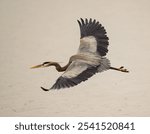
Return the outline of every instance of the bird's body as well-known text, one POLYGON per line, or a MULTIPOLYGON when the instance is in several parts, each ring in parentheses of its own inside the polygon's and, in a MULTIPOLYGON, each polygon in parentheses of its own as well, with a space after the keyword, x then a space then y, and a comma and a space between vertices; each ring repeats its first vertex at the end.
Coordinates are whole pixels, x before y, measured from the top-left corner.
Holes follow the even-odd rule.
POLYGON ((128 72, 127 70, 122 67, 118 68, 111 67, 110 65, 110 61, 105 57, 108 51, 108 44, 109 46, 108 38, 105 31, 104 27, 95 20, 90 19, 90 20, 85 19, 85 22, 82 18, 80 22, 78 19, 78 21, 80 28, 81 36, 80 41, 80 45, 77 54, 74 55, 70 57, 68 64, 66 66, 62 67, 56 62, 44 62, 43 64, 36 66, 35 66, 31 68, 44 67, 51 66, 55 66, 57 71, 64 72, 56 81, 56 82, 50 89, 46 89, 42 87, 43 90, 47 91, 51 89, 59 89, 68 87, 68 88, 76 85, 86 80, 91 77, 96 73, 104 71, 110 69, 116 70, 124 72, 128 72))

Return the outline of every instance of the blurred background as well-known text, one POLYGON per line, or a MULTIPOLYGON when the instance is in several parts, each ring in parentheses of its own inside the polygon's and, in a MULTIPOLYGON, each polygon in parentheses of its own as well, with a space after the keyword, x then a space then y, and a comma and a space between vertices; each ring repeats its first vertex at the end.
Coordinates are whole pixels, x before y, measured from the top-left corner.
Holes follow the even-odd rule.
POLYGON ((150 7, 149 9, 150 1, 148 0, 92 0, 10 0, 0 0, 0 116, 150 116, 150 70, 150 62, 150 7), (46 88, 50 88, 61 74, 56 71, 54 67, 31 70, 30 67, 34 65, 39 64, 45 61, 57 61, 64 65, 67 63, 70 56, 76 53, 79 46, 80 31, 77 21, 80 17, 85 18, 92 18, 98 20, 106 29, 110 44, 107 56, 111 61, 112 66, 119 67, 123 65, 131 72, 127 74, 113 71, 112 70, 97 74, 88 80, 73 88, 56 91, 45 92, 40 89, 40 85, 46 88))

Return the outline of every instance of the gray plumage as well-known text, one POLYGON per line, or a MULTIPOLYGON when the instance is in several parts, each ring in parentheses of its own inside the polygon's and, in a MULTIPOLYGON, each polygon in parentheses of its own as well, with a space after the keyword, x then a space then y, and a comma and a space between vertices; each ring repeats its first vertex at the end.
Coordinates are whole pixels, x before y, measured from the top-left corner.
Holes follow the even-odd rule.
POLYGON ((67 88, 72 87, 82 82, 82 81, 86 81, 87 79, 91 77, 95 74, 106 70, 110 68, 110 64, 109 60, 105 57, 104 57, 108 51, 107 46, 108 48, 108 38, 106 34, 106 32, 104 28, 98 21, 90 19, 90 20, 84 19, 86 20, 81 19, 80 21, 78 20, 79 25, 80 29, 81 36, 80 41, 80 45, 77 54, 72 56, 70 59, 70 63, 71 63, 63 74, 58 78, 56 82, 51 88, 52 89, 56 89, 67 88))
POLYGON ((77 54, 74 55, 70 57, 69 62, 64 66, 62 68, 58 62, 45 62, 42 64, 31 67, 32 68, 41 68, 45 67, 54 66, 58 72, 64 72, 56 81, 54 85, 50 88, 48 89, 41 87, 44 91, 48 91, 52 89, 57 89, 73 87, 73 86, 77 85, 82 82, 87 80, 95 74, 101 72, 105 71, 109 69, 128 73, 129 71, 122 66, 120 68, 112 67, 110 64, 110 60, 105 57, 108 51, 109 39, 106 34, 106 30, 104 28, 98 21, 90 19, 87 19, 83 20, 82 18, 79 20, 77 20, 79 25, 81 37, 80 35, 80 45, 77 54))

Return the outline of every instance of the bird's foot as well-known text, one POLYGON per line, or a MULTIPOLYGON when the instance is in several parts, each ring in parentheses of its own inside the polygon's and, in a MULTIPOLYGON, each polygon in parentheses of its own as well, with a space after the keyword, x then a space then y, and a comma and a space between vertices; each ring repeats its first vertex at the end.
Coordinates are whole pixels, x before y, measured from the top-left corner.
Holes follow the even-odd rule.
POLYGON ((128 73, 129 71, 128 70, 124 68, 124 66, 119 67, 121 68, 110 67, 110 69, 123 72, 128 73))
POLYGON ((128 73, 129 71, 128 70, 123 67, 125 66, 121 66, 118 70, 119 71, 128 73))

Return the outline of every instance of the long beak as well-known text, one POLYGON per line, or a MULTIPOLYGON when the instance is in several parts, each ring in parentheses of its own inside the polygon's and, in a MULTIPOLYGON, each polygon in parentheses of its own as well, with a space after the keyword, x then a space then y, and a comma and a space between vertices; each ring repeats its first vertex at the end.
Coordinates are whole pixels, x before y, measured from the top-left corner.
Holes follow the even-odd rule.
POLYGON ((39 68, 43 68, 44 67, 43 64, 39 64, 41 65, 37 65, 30 68, 31 69, 39 68))

